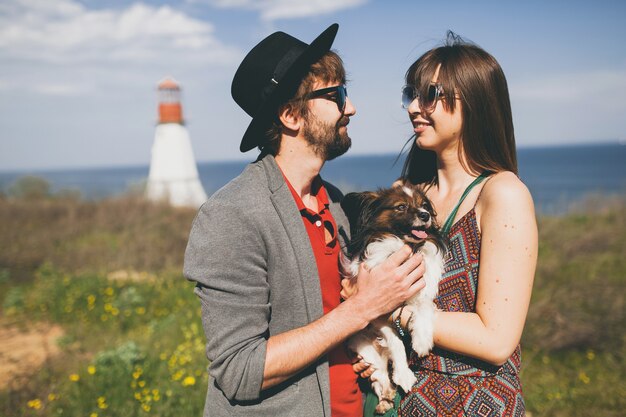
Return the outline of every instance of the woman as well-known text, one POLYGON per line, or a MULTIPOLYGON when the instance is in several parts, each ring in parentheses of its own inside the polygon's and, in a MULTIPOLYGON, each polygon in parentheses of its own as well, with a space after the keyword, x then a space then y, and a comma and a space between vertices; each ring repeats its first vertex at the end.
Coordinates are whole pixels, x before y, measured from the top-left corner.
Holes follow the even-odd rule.
MULTIPOLYGON (((449 238, 449 250, 436 304, 439 309, 434 320, 434 350, 422 359, 411 353, 410 364, 418 379, 411 391, 401 399, 397 412, 399 416, 462 415, 525 416, 519 375, 520 363, 520 340, 530 300, 537 256, 537 230, 531 194, 517 176, 516 152, 509 96, 505 77, 497 61, 481 48, 463 41, 451 32, 445 45, 428 51, 409 67, 403 92, 403 105, 407 110, 416 136, 404 166, 402 180, 421 186, 433 203, 439 223, 449 238)), ((409 319, 407 311, 397 310, 391 319, 405 329, 409 319)), ((372 394, 366 403, 366 413, 377 400, 372 394)), ((355 364, 355 370, 362 371, 368 366, 362 363, 355 364)))

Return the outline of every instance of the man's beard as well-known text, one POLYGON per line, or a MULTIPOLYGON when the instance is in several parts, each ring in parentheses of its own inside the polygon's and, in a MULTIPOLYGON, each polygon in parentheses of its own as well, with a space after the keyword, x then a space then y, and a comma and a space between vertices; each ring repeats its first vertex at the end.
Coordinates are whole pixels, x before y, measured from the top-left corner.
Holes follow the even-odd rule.
POLYGON ((351 138, 348 136, 347 129, 340 130, 341 127, 347 126, 349 119, 347 116, 342 116, 336 124, 327 124, 321 121, 310 113, 305 118, 303 135, 308 144, 312 147, 315 153, 326 161, 330 161, 344 154, 351 146, 351 138))

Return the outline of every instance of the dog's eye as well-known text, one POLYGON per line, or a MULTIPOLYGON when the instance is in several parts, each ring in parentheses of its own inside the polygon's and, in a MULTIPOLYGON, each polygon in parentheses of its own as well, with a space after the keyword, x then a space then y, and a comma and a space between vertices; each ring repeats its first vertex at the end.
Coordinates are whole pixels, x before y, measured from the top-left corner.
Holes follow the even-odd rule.
POLYGON ((398 211, 406 211, 407 207, 405 204, 400 204, 396 206, 395 205, 395 209, 398 211))

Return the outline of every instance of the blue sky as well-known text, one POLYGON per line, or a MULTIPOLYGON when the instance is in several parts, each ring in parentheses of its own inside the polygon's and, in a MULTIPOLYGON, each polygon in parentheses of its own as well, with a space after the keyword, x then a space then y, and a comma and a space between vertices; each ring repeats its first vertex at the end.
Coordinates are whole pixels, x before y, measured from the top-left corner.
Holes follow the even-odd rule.
POLYGON ((148 164, 157 115, 156 83, 167 74, 177 79, 183 86, 183 108, 197 161, 252 159, 255 151, 240 155, 237 145, 250 120, 230 98, 230 81, 244 54, 266 35, 281 29, 308 43, 332 22, 341 25, 334 47, 343 56, 350 78, 349 93, 358 111, 349 127, 353 142, 352 154, 397 153, 412 132, 405 113, 398 104, 405 69, 422 53, 441 42, 448 28, 483 47, 497 58, 506 73, 511 93, 518 146, 554 145, 626 139, 626 1, 456 1, 436 2, 388 0, 194 0, 137 2, 125 0, 0 0, 0 170, 65 168, 148 164))

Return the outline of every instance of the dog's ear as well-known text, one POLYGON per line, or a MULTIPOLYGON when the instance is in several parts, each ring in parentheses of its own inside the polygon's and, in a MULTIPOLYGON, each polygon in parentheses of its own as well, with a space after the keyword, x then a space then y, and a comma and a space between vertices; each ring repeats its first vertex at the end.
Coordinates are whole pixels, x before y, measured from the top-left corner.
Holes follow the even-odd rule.
POLYGON ((408 181, 402 178, 398 178, 397 180, 392 183, 391 188, 400 188, 404 186, 406 185, 404 184, 410 184, 408 181))
POLYGON ((355 229, 358 227, 362 213, 368 211, 367 208, 370 204, 373 201, 378 197, 378 193, 374 192, 363 192, 359 193, 350 193, 344 196, 341 202, 341 206, 349 221, 352 236, 354 236, 355 229))

